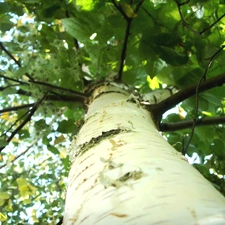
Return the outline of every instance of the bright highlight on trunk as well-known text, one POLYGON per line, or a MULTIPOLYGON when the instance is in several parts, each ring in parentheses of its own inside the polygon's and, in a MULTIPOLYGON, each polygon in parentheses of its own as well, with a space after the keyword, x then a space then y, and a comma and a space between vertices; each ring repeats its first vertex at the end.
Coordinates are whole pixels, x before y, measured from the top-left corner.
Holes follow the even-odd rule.
POLYGON ((149 112, 141 107, 138 100, 132 97, 124 90, 114 86, 106 85, 95 89, 84 123, 73 144, 71 154, 74 158, 70 171, 65 210, 64 225, 74 224, 89 225, 138 225, 179 225, 183 224, 188 225, 225 225, 225 199, 204 177, 187 162, 185 158, 166 142, 156 129, 149 112))

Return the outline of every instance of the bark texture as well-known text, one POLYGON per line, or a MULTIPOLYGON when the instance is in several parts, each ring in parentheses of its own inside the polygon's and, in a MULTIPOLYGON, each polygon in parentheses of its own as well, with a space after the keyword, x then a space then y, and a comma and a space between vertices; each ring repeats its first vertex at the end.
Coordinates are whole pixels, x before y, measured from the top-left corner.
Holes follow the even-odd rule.
POLYGON ((225 199, 204 177, 187 162, 185 158, 166 142, 156 129, 149 112, 141 107, 138 100, 119 87, 105 85, 100 87, 95 90, 83 125, 74 142, 71 151, 71 156, 73 160, 69 176, 69 182, 66 201, 64 224, 99 225, 134 225, 138 224, 145 225, 184 225, 225 225, 225 199))

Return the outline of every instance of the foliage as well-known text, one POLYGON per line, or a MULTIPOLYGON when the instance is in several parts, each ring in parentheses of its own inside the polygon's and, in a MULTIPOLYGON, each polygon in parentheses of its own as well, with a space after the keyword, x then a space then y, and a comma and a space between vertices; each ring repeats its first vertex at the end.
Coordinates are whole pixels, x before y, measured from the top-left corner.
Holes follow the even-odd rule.
POLYGON ((1 134, 0 140, 1 152, 1 166, 0 221, 6 224, 56 224, 63 212, 65 189, 69 163, 66 150, 82 122, 89 83, 110 78, 125 82, 131 90, 136 89, 141 93, 149 92, 157 87, 176 86, 178 90, 185 90, 188 86, 197 84, 196 89, 197 95, 177 102, 183 102, 171 114, 165 117, 162 122, 176 124, 189 120, 212 119, 216 117, 222 119, 207 126, 192 128, 192 124, 182 130, 178 129, 163 133, 168 140, 181 153, 188 142, 192 130, 193 135, 189 147, 184 153, 190 157, 196 157, 196 168, 225 195, 224 175, 225 171, 225 159, 224 104, 225 88, 218 83, 215 88, 200 93, 198 88, 204 80, 223 74, 225 70, 223 45, 225 44, 225 1, 192 1, 127 0, 88 0, 84 1, 78 0, 1 0, 0 5, 0 62, 0 98, 1 106, 0 110, 1 134))

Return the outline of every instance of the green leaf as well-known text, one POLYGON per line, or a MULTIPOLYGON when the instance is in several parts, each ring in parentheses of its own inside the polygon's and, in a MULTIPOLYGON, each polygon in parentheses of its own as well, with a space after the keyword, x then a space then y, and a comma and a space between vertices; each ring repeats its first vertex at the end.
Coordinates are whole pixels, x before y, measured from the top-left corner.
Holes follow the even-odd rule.
POLYGON ((0 147, 4 147, 4 146, 8 145, 8 143, 5 139, 1 138, 0 139, 0 147))
POLYGON ((60 9, 60 4, 56 2, 56 3, 48 7, 43 9, 41 12, 43 17, 45 18, 49 18, 54 17, 54 14, 55 16, 57 10, 60 9))
POLYGON ((151 41, 156 44, 161 46, 165 46, 170 47, 175 46, 181 43, 182 43, 182 41, 180 37, 175 33, 163 32, 158 32, 160 33, 153 34, 151 37, 151 41))
POLYGON ((42 139, 42 143, 48 146, 51 141, 52 141, 52 137, 49 137, 49 138, 46 136, 45 135, 42 139))
POLYGON ((61 159, 63 163, 64 167, 67 172, 69 172, 70 166, 70 160, 68 155, 66 158, 63 158, 61 159))
POLYGON ((176 132, 169 134, 167 137, 168 141, 177 151, 182 152, 183 147, 182 144, 183 146, 182 140, 179 133, 174 133, 176 132))
POLYGON ((148 60, 146 65, 145 67, 146 71, 151 78, 151 79, 155 76, 159 74, 166 66, 167 68, 167 64, 163 61, 164 60, 159 59, 152 61, 153 60, 148 60))
POLYGON ((11 21, 11 17, 7 15, 2 16, 0 17, 1 19, 0 28, 1 32, 5 32, 10 30, 14 25, 15 24, 11 21))
POLYGON ((161 58, 169 64, 176 66, 179 66, 184 64, 187 63, 188 59, 189 59, 187 54, 185 53, 180 53, 175 50, 173 50, 175 49, 170 47, 164 46, 162 46, 158 48, 158 52, 161 58))
POLYGON ((128 84, 133 84, 136 78, 137 73, 136 72, 135 70, 129 70, 123 73, 123 82, 127 83, 128 84))
POLYGON ((9 88, 11 87, 5 89, 0 93, 3 95, 7 96, 8 95, 17 93, 17 90, 13 88, 9 88))
POLYGON ((175 122, 180 122, 181 120, 181 119, 178 114, 174 113, 170 114, 169 114, 166 119, 168 120, 166 121, 175 122))
POLYGON ((10 11, 10 8, 7 2, 0 2, 0 14, 2 14, 10 11))
POLYGON ((75 18, 70 18, 62 19, 62 22, 66 30, 70 35, 78 40, 82 43, 85 43, 89 41, 92 34, 97 32, 100 26, 100 24, 95 19, 92 14, 86 14, 88 13, 83 14, 81 13, 76 15, 78 16, 75 18))
POLYGON ((63 133, 69 133, 74 132, 75 129, 76 131, 76 126, 74 120, 70 119, 68 120, 64 120, 60 122, 58 126, 57 131, 63 133))
POLYGON ((36 120, 35 125, 36 129, 38 129, 40 131, 45 129, 47 125, 45 120, 43 119, 41 119, 37 121, 36 120))
POLYGON ((81 0, 78 0, 74 1, 76 5, 78 10, 90 11, 91 10, 94 8, 96 2, 92 0, 84 0, 86 1, 81 0))
MULTIPOLYGON (((204 71, 199 68, 192 68, 192 67, 188 70, 183 70, 183 72, 179 73, 180 70, 176 71, 173 71, 173 75, 172 73, 173 78, 177 81, 177 85, 183 88, 184 87, 188 85, 191 85, 198 82, 202 75, 203 75, 204 71)), ((181 70, 184 68, 180 68, 181 70)))
POLYGON ((193 164, 193 165, 203 176, 207 178, 209 175, 209 170, 203 165, 197 164, 193 164))
POLYGON ((26 73, 28 69, 25 67, 21 67, 23 68, 19 68, 14 74, 15 77, 20 77, 21 78, 24 74, 25 76, 25 72, 26 73))
POLYGON ((221 158, 219 159, 225 159, 225 148, 223 140, 217 138, 215 139, 214 139, 212 144, 211 145, 212 152, 214 153, 219 157, 221 158))
POLYGON ((30 134, 28 130, 27 129, 23 129, 18 132, 20 139, 24 139, 30 137, 30 134))
POLYGON ((134 10, 131 6, 131 5, 124 3, 120 3, 121 7, 123 11, 126 15, 128 18, 134 18, 138 15, 134 12, 134 10))
POLYGON ((48 150, 54 154, 59 154, 59 150, 55 147, 51 145, 47 145, 48 150))
POLYGON ((4 199, 5 200, 9 198, 11 196, 6 192, 0 192, 0 199, 4 199))

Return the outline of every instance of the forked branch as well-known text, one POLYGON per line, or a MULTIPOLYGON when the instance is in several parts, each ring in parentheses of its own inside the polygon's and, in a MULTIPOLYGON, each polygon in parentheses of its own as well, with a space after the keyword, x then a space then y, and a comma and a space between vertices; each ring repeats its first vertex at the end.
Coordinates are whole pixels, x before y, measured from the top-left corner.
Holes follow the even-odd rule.
POLYGON ((122 15, 126 21, 126 27, 124 39, 121 54, 120 63, 118 72, 118 76, 117 81, 121 82, 122 80, 123 70, 125 63, 127 48, 129 36, 130 35, 131 23, 134 17, 136 17, 136 14, 140 7, 144 1, 145 0, 141 0, 136 6, 135 9, 132 9, 130 5, 124 4, 124 7, 129 7, 129 8, 131 11, 132 12, 131 15, 128 15, 125 11, 120 3, 118 3, 114 0, 112 0, 112 1, 114 5, 117 9, 122 15))

